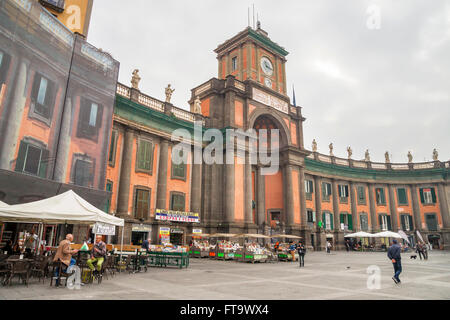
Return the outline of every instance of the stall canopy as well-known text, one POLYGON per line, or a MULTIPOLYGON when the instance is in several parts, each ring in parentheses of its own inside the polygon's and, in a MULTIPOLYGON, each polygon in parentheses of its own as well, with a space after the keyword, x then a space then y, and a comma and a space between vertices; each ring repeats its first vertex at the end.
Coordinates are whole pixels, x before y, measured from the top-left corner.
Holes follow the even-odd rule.
POLYGON ((262 234, 239 234, 235 236, 238 238, 261 238, 270 239, 270 237, 262 234))
POLYGON ((9 207, 9 205, 1 201, 0 202, 0 208, 5 207, 9 207))
POLYGON ((224 233, 214 233, 216 234, 212 234, 208 237, 214 238, 212 237, 221 237, 228 238, 226 237, 231 238, 236 237, 236 234, 224 233))
POLYGON ((358 232, 350 234, 345 235, 344 237, 355 238, 367 238, 365 237, 369 238, 374 237, 374 235, 366 232, 361 232, 363 231, 359 232, 358 232))
POLYGON ((373 235, 375 237, 379 237, 396 238, 402 238, 402 236, 397 233, 390 231, 383 231, 385 232, 380 232, 373 235))
POLYGON ((282 238, 297 239, 302 239, 302 237, 293 235, 280 234, 278 235, 274 235, 270 237, 273 238, 282 238))
POLYGON ((47 199, 37 201, 24 204, 13 205, 6 207, 0 207, 0 221, 15 222, 34 222, 57 223, 67 223, 90 224, 98 222, 118 226, 124 226, 124 219, 117 218, 100 210, 79 196, 71 190, 47 199))

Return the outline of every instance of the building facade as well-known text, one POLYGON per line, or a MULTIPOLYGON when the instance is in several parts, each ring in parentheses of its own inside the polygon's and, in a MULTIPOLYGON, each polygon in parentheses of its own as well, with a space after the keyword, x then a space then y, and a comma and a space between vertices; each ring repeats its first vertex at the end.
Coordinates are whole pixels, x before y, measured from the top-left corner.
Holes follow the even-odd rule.
MULTIPOLYGON (((35 0, 0 0, 0 199, 10 205, 44 199, 72 189, 93 204, 104 209, 110 195, 105 189, 107 158, 119 65, 112 57, 91 45, 80 35, 74 34, 35 0)), ((52 226, 53 240, 64 233, 66 229, 52 226)), ((11 231, 12 225, 0 225, 0 231, 11 231)))
POLYGON ((144 94, 137 89, 118 84, 111 143, 108 156, 107 187, 112 193, 109 212, 126 219, 125 241, 137 244, 149 236, 154 244, 169 240, 175 244, 187 243, 190 234, 197 232, 263 233, 267 235, 279 233, 299 235, 303 237, 307 245, 321 250, 328 239, 339 249, 343 247, 345 234, 355 231, 403 230, 413 241, 417 241, 417 231, 435 246, 448 249, 450 245, 449 182, 450 162, 409 163, 405 164, 377 163, 327 156, 306 149, 304 145, 302 108, 292 105, 286 91, 285 63, 288 52, 269 38, 266 31, 259 29, 247 28, 217 47, 218 76, 192 89, 189 112, 144 94), (193 163, 177 164, 172 162, 172 151, 180 142, 171 136, 175 129, 184 129, 190 136, 186 158, 193 160, 195 156, 195 146, 201 144, 203 153, 208 150, 208 131, 211 127, 223 133, 223 144, 232 143, 236 152, 230 164, 220 163, 193 163), (279 129, 278 140, 270 140, 279 155, 279 168, 274 174, 262 174, 268 163, 250 163, 251 139, 241 141, 227 136, 226 129, 245 130, 279 129), (201 126, 201 142, 195 138, 195 123, 201 126))

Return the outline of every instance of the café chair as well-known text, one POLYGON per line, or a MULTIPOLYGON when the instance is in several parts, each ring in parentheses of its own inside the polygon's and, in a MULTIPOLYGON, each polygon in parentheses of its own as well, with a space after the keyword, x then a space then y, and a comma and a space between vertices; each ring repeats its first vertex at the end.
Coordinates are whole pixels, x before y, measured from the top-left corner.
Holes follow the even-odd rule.
POLYGON ((14 276, 19 276, 23 283, 27 285, 28 288, 28 283, 31 265, 30 262, 24 260, 21 260, 17 261, 13 262, 15 263, 11 263, 11 268, 10 275, 7 281, 11 287, 11 281, 14 276))
POLYGON ((40 257, 32 264, 31 271, 31 276, 38 277, 40 283, 41 277, 44 284, 45 280, 45 279, 48 274, 48 270, 49 260, 44 257, 40 257))
POLYGON ((51 277, 50 286, 54 285, 53 284, 53 280, 59 280, 55 283, 59 283, 59 287, 61 284, 61 280, 65 280, 65 285, 67 285, 67 279, 72 275, 63 271, 62 268, 68 268, 59 260, 55 262, 52 262, 52 266, 51 277))

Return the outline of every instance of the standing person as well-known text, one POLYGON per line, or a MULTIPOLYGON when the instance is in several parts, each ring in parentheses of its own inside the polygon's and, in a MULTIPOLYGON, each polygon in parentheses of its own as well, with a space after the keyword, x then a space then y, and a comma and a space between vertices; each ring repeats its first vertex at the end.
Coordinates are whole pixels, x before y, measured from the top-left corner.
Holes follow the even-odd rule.
POLYGON ((99 273, 100 271, 106 255, 106 244, 102 241, 102 237, 101 235, 97 235, 91 253, 91 257, 88 261, 87 259, 87 264, 90 270, 94 272, 94 274, 99 273), (94 262, 97 262, 97 268, 96 271, 93 265, 94 262))
POLYGON ((331 242, 329 241, 327 241, 326 248, 326 250, 328 254, 331 253, 331 242))
POLYGON ((349 240, 347 239, 345 243, 347 253, 348 251, 349 253, 350 245, 349 240))
POLYGON ((150 238, 146 239, 145 239, 142 244, 141 247, 141 248, 146 249, 147 253, 149 250, 150 238))
POLYGON ((34 229, 33 229, 27 237, 24 244, 26 254, 29 256, 33 252, 35 251, 37 239, 39 237, 35 234, 34 229))
POLYGON ((292 261, 295 261, 295 254, 296 246, 292 241, 290 242, 289 251, 292 257, 292 261))
MULTIPOLYGON (((70 272, 74 270, 76 271, 67 279, 67 285, 69 289, 73 289, 75 285, 75 289, 80 289, 81 281, 81 274, 78 266, 75 266, 76 260, 71 256, 79 251, 76 249, 72 249, 70 245, 73 240, 73 234, 67 234, 65 240, 61 241, 57 249, 55 256, 53 260, 54 262, 61 261, 66 268, 66 272, 70 272)), ((60 286, 58 280, 56 280, 56 287, 60 286)), ((58 270, 55 271, 55 276, 57 276, 58 270)))
POLYGON ((428 260, 428 251, 427 246, 428 248, 427 244, 423 244, 422 249, 423 247, 423 251, 424 259, 427 260, 428 260))
POLYGON ((299 257, 299 263, 300 267, 304 267, 304 256, 306 252, 306 247, 301 243, 303 242, 299 242, 297 248, 298 253, 299 257))
POLYGON ((417 242, 416 249, 416 253, 420 254, 419 255, 420 260, 422 260, 422 256, 424 256, 424 246, 420 241, 418 244, 417 242))
POLYGON ((401 248, 398 244, 396 239, 394 239, 391 247, 389 247, 387 254, 388 258, 392 261, 394 269, 394 275, 392 278, 396 284, 401 283, 399 276, 402 271, 401 258, 401 248))

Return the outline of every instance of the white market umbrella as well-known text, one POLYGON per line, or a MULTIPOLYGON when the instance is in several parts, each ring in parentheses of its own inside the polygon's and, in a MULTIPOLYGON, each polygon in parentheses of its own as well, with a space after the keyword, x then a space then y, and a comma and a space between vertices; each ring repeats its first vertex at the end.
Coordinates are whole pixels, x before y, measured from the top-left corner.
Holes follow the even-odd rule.
POLYGON ((400 230, 399 229, 398 233, 409 245, 410 243, 408 237, 404 231, 400 230))
POLYGON ((270 237, 273 238, 282 238, 297 239, 302 239, 302 237, 293 235, 280 234, 278 235, 274 235, 270 237))
POLYGON ((0 202, 0 208, 5 207, 9 207, 11 206, 1 201, 0 202))
POLYGON ((236 237, 236 234, 226 233, 214 233, 216 234, 212 234, 208 237, 212 238, 217 237, 231 238, 236 237))
POLYGON ((239 234, 235 236, 237 237, 235 238, 259 238, 268 239, 271 237, 261 234, 239 234))
POLYGON ((401 238, 403 237, 399 234, 391 231, 385 231, 381 232, 374 234, 374 237, 379 237, 396 238, 401 238))
POLYGON ((357 238, 357 237, 360 238, 370 238, 374 236, 375 235, 365 232, 362 231, 358 232, 350 234, 345 235, 344 237, 357 238))

